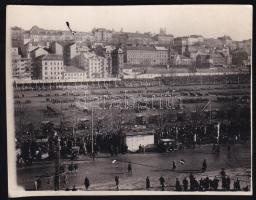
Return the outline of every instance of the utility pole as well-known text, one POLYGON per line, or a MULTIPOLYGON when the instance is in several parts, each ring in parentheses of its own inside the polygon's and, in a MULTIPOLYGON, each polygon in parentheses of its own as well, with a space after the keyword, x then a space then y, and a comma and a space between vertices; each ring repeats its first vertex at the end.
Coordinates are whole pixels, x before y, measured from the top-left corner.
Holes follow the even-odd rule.
POLYGON ((55 178, 54 182, 55 186, 55 190, 59 190, 60 188, 60 139, 57 135, 56 153, 55 168, 55 178))
POLYGON ((92 108, 92 121, 91 119, 92 123, 91 127, 92 126, 91 130, 92 132, 91 131, 92 141, 92 155, 94 160, 94 149, 93 144, 94 146, 93 133, 93 106, 92 108))

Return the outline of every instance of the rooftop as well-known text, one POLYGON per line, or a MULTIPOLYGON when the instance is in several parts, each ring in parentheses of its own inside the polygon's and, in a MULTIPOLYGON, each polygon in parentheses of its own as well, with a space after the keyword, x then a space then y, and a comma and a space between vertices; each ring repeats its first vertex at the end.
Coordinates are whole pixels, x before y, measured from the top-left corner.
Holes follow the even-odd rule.
POLYGON ((61 55, 51 54, 47 54, 49 55, 44 55, 37 57, 37 59, 46 60, 63 60, 63 57, 61 55))
POLYGON ((161 51, 166 51, 169 50, 165 47, 161 46, 157 46, 153 47, 154 46, 127 46, 127 50, 147 50, 152 51, 156 50, 161 51))
POLYGON ((66 70, 67 73, 74 73, 85 72, 85 70, 74 66, 64 66, 66 70))
POLYGON ((169 50, 165 47, 161 46, 155 46, 155 49, 160 51, 164 51, 169 50))
POLYGON ((137 37, 150 38, 150 36, 146 34, 140 33, 127 33, 128 37, 137 37))
POLYGON ((151 51, 156 49, 154 47, 144 46, 135 46, 137 47, 131 46, 127 46, 127 50, 151 50, 151 51))

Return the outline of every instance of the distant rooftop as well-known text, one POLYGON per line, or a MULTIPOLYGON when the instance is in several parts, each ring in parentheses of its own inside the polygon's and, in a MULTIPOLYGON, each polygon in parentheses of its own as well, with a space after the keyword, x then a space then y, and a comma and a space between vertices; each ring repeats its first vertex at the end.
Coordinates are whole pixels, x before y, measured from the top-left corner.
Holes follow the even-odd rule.
POLYGON ((78 73, 81 72, 79 73, 83 72, 81 73, 85 72, 85 70, 74 66, 64 66, 66 70, 67 73, 78 73))
POLYGON ((156 50, 161 51, 166 51, 169 50, 165 47, 161 46, 154 46, 156 47, 150 46, 135 46, 137 47, 131 46, 127 46, 127 50, 145 50, 152 51, 156 50))
POLYGON ((63 60, 63 57, 61 55, 51 54, 47 54, 49 55, 44 55, 37 57, 37 59, 46 60, 63 60))
POLYGON ((155 46, 155 49, 160 51, 164 51, 169 50, 165 47, 161 46, 155 46))

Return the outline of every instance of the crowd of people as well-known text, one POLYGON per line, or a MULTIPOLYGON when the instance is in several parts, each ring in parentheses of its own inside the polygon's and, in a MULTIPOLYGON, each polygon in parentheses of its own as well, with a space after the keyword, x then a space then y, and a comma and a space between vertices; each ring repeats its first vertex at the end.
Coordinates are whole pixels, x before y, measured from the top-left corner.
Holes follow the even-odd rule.
MULTIPOLYGON (((192 147, 196 144, 200 145, 201 144, 211 144, 215 143, 226 144, 236 143, 240 140, 241 140, 243 136, 240 136, 239 132, 239 128, 235 130, 232 124, 220 124, 219 137, 218 134, 218 129, 217 124, 205 124, 197 125, 193 124, 179 125, 166 125, 164 128, 156 130, 155 139, 155 141, 159 141, 160 138, 171 138, 176 140, 180 142, 184 145, 188 147, 192 147)), ((245 133, 244 136, 246 136, 245 133)))
MULTIPOLYGON (((242 126, 239 128, 235 123, 223 124, 219 124, 219 131, 217 125, 218 124, 192 124, 188 123, 186 124, 166 124, 164 127, 155 129, 155 134, 154 138, 155 144, 159 144, 160 139, 168 138, 173 139, 178 143, 181 143, 183 147, 195 147, 195 145, 220 143, 218 144, 227 144, 238 143, 239 141, 245 139, 241 137, 247 137, 246 132, 242 136, 238 133, 242 132, 242 126)), ((67 135, 59 135, 58 137, 60 141, 60 155, 64 158, 71 156, 75 157, 80 154, 89 155, 100 153, 107 153, 112 156, 128 152, 128 147, 125 142, 125 134, 121 131, 114 131, 112 132, 98 132, 94 134, 93 143, 93 148, 92 145, 92 138, 91 134, 83 136, 67 135), (74 149, 75 146, 78 149, 74 149)), ((54 159, 56 155, 58 143, 54 135, 54 129, 48 131, 49 138, 43 143, 39 143, 29 134, 24 134, 28 137, 26 140, 21 142, 21 152, 17 156, 17 163, 21 163, 22 159, 26 164, 30 157, 33 160, 41 160, 44 154, 48 153, 50 159, 54 159)), ((141 153, 142 149, 140 149, 141 153)))
MULTIPOLYGON (((202 177, 201 175, 199 180, 191 173, 187 176, 182 179, 176 178, 175 185, 168 184, 165 178, 161 175, 159 178, 160 190, 165 191, 163 190, 178 191, 193 191, 191 192, 198 191, 249 191, 248 181, 243 188, 241 185, 241 181, 237 178, 233 179, 227 175, 224 168, 222 168, 219 175, 217 175, 212 178, 208 176, 202 177), (233 182, 233 188, 231 183, 233 182)), ((145 182, 145 190, 157 190, 159 186, 153 185, 151 181, 149 176, 147 176, 145 182)), ((78 189, 75 183, 72 188, 69 188, 68 183, 66 178, 63 179, 65 191, 77 191, 78 189)), ((85 190, 89 190, 91 183, 88 176, 86 176, 83 183, 85 190)), ((42 181, 39 177, 35 182, 35 190, 39 190, 42 189, 42 181)), ((115 176, 114 178, 116 190, 120 189, 120 176, 115 176)), ((131 162, 128 162, 127 173, 128 175, 132 175, 132 166, 131 162)), ((207 168, 206 160, 204 160, 202 166, 202 172, 205 172, 207 168)), ((57 190, 56 184, 59 184, 59 182, 55 181, 55 190, 57 190)), ((176 168, 175 164, 172 169, 176 168)))

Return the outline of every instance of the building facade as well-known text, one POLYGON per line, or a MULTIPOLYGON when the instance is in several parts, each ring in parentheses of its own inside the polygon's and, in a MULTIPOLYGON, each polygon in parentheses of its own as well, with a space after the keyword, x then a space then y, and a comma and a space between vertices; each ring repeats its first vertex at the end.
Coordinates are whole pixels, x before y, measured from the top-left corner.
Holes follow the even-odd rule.
POLYGON ((82 69, 87 73, 87 77, 90 78, 105 78, 109 77, 108 68, 108 62, 106 58, 105 57, 97 56, 96 54, 92 53, 81 53, 78 57, 78 61, 77 66, 82 69))
POLYGON ((211 59, 210 55, 208 54, 200 54, 196 56, 196 67, 201 68, 208 68, 210 67, 212 62, 211 59))
POLYGON ((31 59, 27 58, 24 58, 20 56, 18 52, 18 48, 12 48, 11 57, 12 55, 12 74, 13 78, 18 79, 31 79, 31 59))
POLYGON ((111 75, 114 75, 112 76, 117 77, 122 76, 123 72, 124 60, 124 54, 122 49, 120 48, 115 48, 117 49, 113 50, 112 54, 111 58, 112 56, 112 66, 111 75))
POLYGON ((93 29, 92 32, 94 36, 96 42, 108 42, 112 40, 112 31, 102 28, 96 28, 98 29, 93 29))
POLYGON ((164 47, 127 47, 126 50, 126 58, 127 64, 136 65, 167 65, 169 60, 168 53, 168 49, 164 47))
POLYGON ((48 54, 50 55, 43 55, 37 58, 34 63, 33 70, 34 71, 33 76, 34 79, 47 80, 58 80, 63 79, 63 74, 65 70, 64 68, 62 56, 53 54, 48 54))
POLYGON ((78 80, 83 81, 87 79, 88 77, 88 76, 85 70, 83 70, 83 69, 71 66, 67 66, 66 68, 65 66, 65 71, 63 76, 64 80, 78 80))
POLYGON ((212 63, 211 62, 212 66, 217 67, 226 67, 228 65, 227 58, 223 53, 214 53, 210 55, 212 63))

